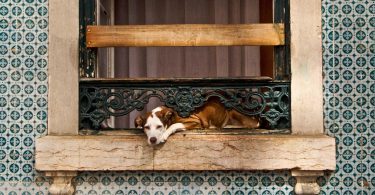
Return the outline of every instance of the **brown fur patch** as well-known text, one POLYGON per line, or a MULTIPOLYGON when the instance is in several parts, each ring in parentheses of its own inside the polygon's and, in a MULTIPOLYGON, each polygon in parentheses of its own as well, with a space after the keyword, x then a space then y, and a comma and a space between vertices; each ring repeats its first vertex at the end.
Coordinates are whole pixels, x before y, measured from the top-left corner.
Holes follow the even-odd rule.
POLYGON ((168 108, 164 106, 162 106, 162 110, 157 112, 155 112, 156 117, 158 117, 161 121, 165 127, 172 125, 174 122, 175 124, 175 116, 176 114, 173 109, 168 108))
POLYGON ((139 115, 139 116, 135 118, 134 123, 135 127, 138 128, 143 128, 145 124, 148 117, 153 115, 151 115, 151 112, 147 112, 146 115, 142 116, 143 115, 139 115))

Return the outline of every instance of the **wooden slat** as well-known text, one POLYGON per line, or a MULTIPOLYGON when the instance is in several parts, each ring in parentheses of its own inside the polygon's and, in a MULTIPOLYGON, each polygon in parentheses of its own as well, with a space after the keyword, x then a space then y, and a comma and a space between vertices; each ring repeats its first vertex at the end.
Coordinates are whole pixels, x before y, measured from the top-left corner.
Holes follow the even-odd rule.
POLYGON ((87 26, 87 47, 108 47, 131 46, 143 47, 144 46, 234 46, 257 45, 284 45, 284 24, 247 24, 225 25, 197 24, 180 24, 176 25, 127 25, 105 26, 87 26))
POLYGON ((42 171, 90 171, 111 170, 115 171, 134 170, 247 170, 273 170, 288 169, 311 170, 335 170, 335 139, 327 136, 270 135, 226 135, 196 134, 187 134, 180 132, 170 137, 165 144, 152 147, 148 145, 144 134, 104 136, 47 136, 36 140, 36 169, 42 171))

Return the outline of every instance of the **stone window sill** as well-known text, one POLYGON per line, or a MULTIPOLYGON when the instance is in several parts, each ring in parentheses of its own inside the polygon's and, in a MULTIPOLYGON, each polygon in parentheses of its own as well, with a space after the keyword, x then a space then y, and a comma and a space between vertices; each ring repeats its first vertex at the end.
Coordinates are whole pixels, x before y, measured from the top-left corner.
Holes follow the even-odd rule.
POLYGON ((310 171, 335 170, 335 139, 324 135, 260 135, 203 133, 191 132, 181 132, 170 137, 166 143, 153 147, 148 145, 143 134, 129 133, 119 133, 100 135, 54 136, 49 135, 38 139, 36 143, 36 169, 42 171, 99 171, 110 170, 114 171, 133 170, 268 170, 293 169, 310 171))
POLYGON ((45 172, 46 176, 51 177, 55 180, 48 191, 52 194, 74 194, 74 186, 72 179, 80 171, 127 171, 142 170, 146 171, 177 170, 290 170, 297 180, 295 188, 296 194, 318 194, 320 190, 315 178, 323 175, 324 170, 335 170, 335 139, 324 135, 288 135, 277 134, 253 135, 245 133, 233 133, 181 132, 170 137, 166 143, 153 147, 148 145, 144 134, 119 132, 107 132, 101 135, 71 135, 55 136, 49 135, 36 140, 36 169, 45 172))

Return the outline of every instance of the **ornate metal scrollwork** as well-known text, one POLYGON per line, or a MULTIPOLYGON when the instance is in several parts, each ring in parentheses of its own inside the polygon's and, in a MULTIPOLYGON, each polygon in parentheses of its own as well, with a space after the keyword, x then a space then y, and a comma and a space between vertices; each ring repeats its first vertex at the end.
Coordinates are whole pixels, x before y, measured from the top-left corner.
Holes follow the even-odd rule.
POLYGON ((135 110, 143 110, 152 97, 156 97, 168 107, 172 108, 177 111, 180 116, 186 117, 197 108, 202 106, 209 98, 216 97, 229 109, 235 109, 244 114, 254 116, 259 116, 262 120, 266 122, 265 126, 271 129, 276 128, 289 128, 290 113, 289 82, 248 82, 240 83, 236 82, 230 83, 227 82, 220 84, 219 80, 212 84, 208 83, 196 85, 187 81, 175 83, 171 80, 171 83, 144 82, 140 81, 127 83, 125 79, 122 84, 117 81, 104 83, 99 81, 81 82, 80 91, 80 115, 81 127, 98 128, 102 122, 112 116, 121 116, 126 115, 135 110))

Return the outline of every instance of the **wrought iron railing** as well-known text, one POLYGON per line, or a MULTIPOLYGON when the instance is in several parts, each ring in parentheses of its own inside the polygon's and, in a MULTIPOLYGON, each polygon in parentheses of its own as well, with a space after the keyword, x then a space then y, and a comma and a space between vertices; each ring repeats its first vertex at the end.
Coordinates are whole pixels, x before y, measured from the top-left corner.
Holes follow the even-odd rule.
POLYGON ((80 124, 81 128, 91 128, 96 129, 100 128, 101 123, 112 116, 117 117, 126 115, 135 110, 142 111, 149 102, 150 98, 157 98, 164 104, 169 107, 174 109, 181 117, 187 117, 192 111, 201 106, 211 97, 219 98, 222 103, 229 109, 234 109, 244 114, 252 116, 258 116, 263 122, 263 127, 271 129, 278 128, 290 128, 290 81, 273 81, 263 78, 232 78, 226 79, 214 78, 212 79, 114 79, 83 79, 80 83, 80 124))

